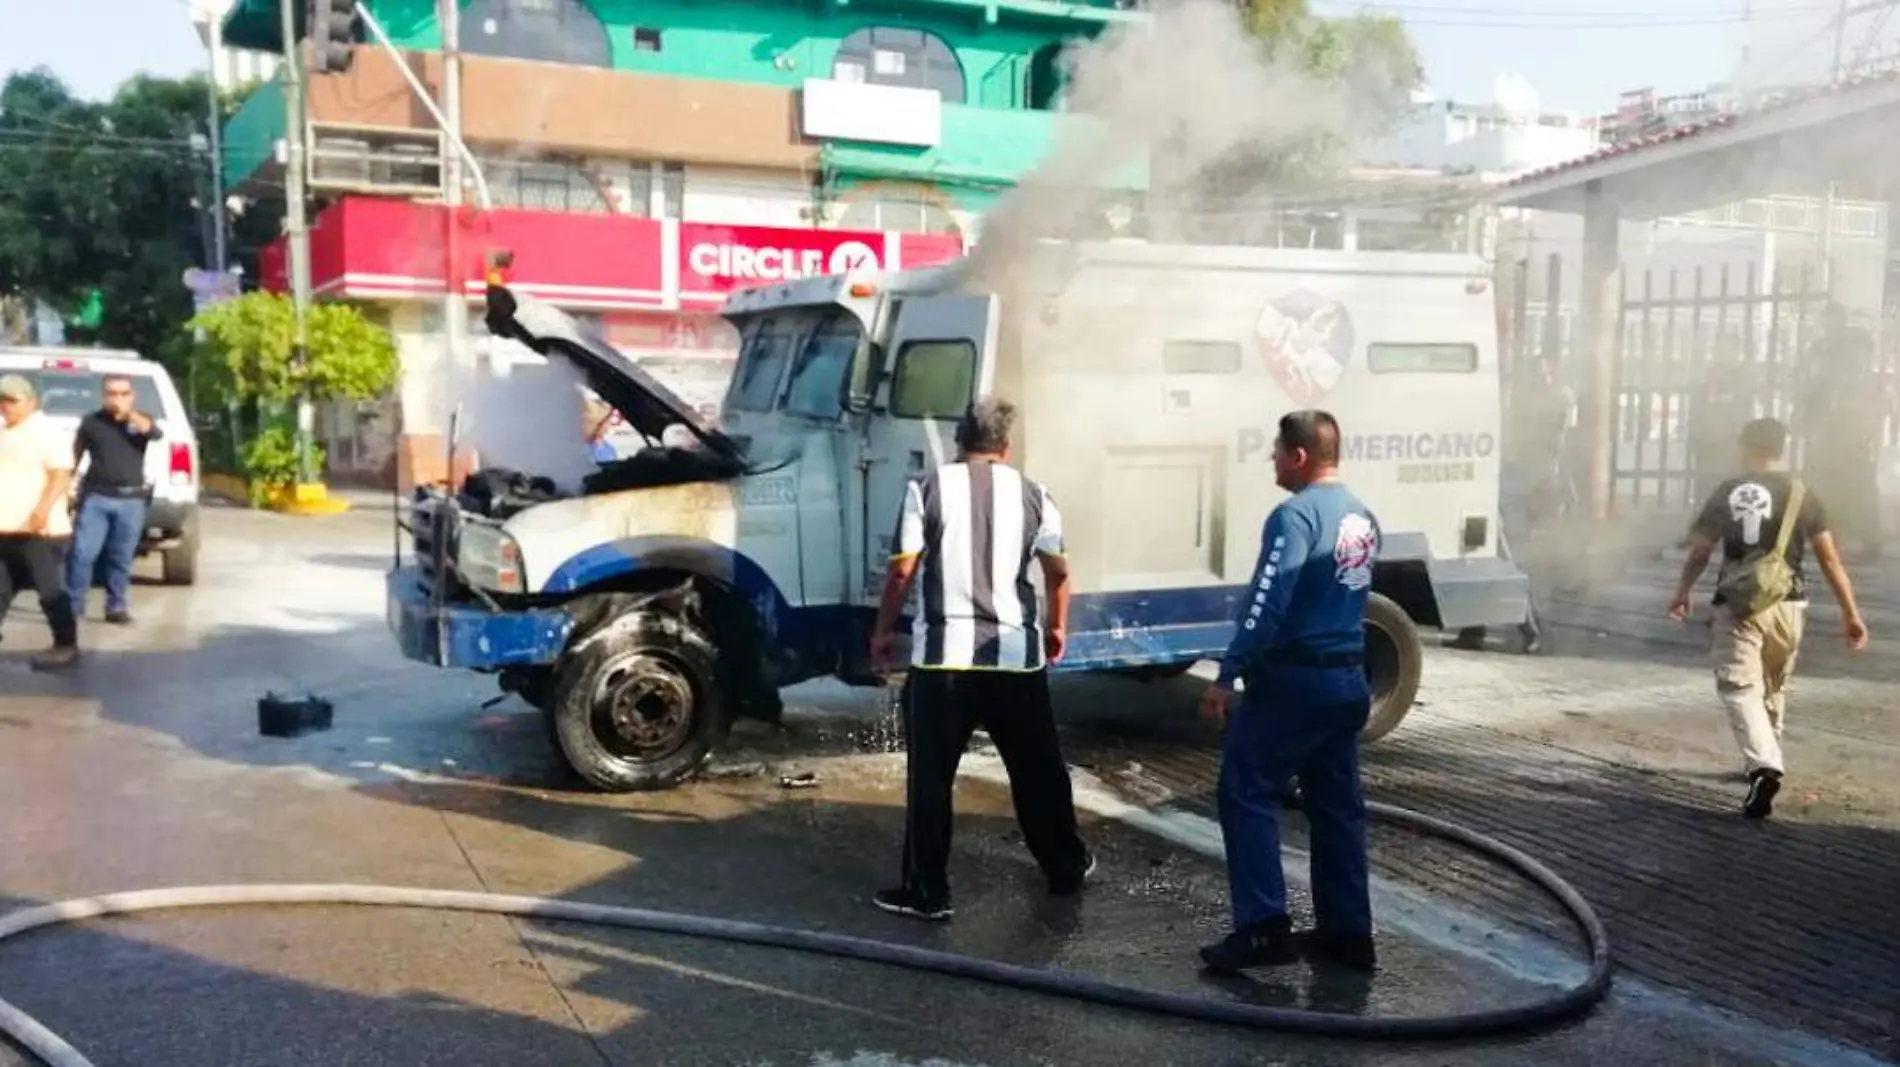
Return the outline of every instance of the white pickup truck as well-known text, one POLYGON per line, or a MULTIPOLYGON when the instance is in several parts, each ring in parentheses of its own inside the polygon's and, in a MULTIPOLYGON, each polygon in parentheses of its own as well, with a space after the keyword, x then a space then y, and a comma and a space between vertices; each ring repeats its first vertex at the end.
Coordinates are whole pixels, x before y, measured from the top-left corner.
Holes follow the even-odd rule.
POLYGON ((75 434, 82 417, 102 407, 101 387, 105 376, 125 376, 134 385, 136 407, 153 418, 163 437, 145 451, 146 480, 151 489, 145 529, 136 552, 140 558, 155 553, 160 557, 162 580, 171 585, 190 585, 195 583, 200 545, 200 460, 196 434, 183 400, 164 366, 130 351, 78 347, 0 346, 0 374, 20 374, 34 384, 44 414, 61 432, 75 434))
POLYGON ((1004 297, 978 290, 967 266, 808 278, 735 294, 725 312, 744 340, 718 427, 703 424, 687 404, 560 311, 497 287, 489 292, 489 328, 548 357, 571 360, 650 445, 563 495, 496 472, 478 472, 457 495, 422 490, 409 511, 416 557, 387 576, 388 621, 407 656, 443 667, 486 671, 545 711, 552 738, 579 774, 603 790, 663 788, 695 773, 738 717, 775 718, 780 687, 825 674, 868 685, 867 640, 906 482, 951 456, 954 421, 978 394, 1010 396, 1023 411, 1014 460, 1062 503, 1075 592, 1067 657, 1056 669, 1169 677, 1221 652, 1231 635, 1266 513, 1279 498, 1269 460, 1276 417, 1293 407, 1326 406, 1342 420, 1346 476, 1380 516, 1386 534, 1368 614, 1368 670, 1377 696, 1368 738, 1392 731, 1413 703, 1422 664, 1419 625, 1454 631, 1524 622, 1529 580, 1498 552, 1499 392, 1493 296, 1484 264, 1470 256, 1188 247, 1112 242, 1049 247, 1057 265, 1004 297))

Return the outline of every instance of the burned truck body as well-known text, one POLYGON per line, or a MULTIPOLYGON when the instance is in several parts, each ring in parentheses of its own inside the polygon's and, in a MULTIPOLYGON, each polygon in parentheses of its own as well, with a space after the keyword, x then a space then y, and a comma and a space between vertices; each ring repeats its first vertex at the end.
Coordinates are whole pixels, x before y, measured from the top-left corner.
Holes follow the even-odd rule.
POLYGON ((1266 513, 1279 498, 1267 460, 1275 416, 1325 399, 1361 445, 1351 478, 1379 512, 1387 534, 1368 620, 1368 665, 1376 695, 1368 738, 1391 731, 1412 704, 1423 663, 1418 627, 1514 626, 1525 618, 1528 583, 1497 551, 1497 371, 1492 306, 1475 259, 1395 253, 1322 253, 1113 244, 1075 247, 1059 284, 1037 294, 972 292, 961 267, 811 278, 735 294, 726 310, 743 343, 718 427, 561 312, 498 287, 489 293, 489 329, 579 368, 593 391, 623 414, 650 447, 600 469, 568 496, 528 472, 480 471, 455 492, 420 492, 409 513, 414 558, 388 575, 389 624, 407 656, 439 666, 488 672, 546 713, 551 739, 586 780, 609 791, 665 787, 693 774, 739 717, 775 718, 779 688, 823 675, 871 685, 868 644, 899 502, 910 480, 953 456, 953 424, 974 397, 996 391, 1017 401, 1024 415, 1014 459, 1062 503, 1075 592, 1067 656, 1055 669, 1169 677, 1221 652, 1232 633, 1266 513))

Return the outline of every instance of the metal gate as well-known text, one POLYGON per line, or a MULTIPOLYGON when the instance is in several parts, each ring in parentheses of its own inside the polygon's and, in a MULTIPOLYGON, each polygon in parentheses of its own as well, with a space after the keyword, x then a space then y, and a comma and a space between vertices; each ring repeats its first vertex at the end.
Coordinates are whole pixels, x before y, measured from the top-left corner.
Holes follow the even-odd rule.
MULTIPOLYGON (((1697 439, 1711 436, 1723 473, 1734 468, 1736 437, 1746 420, 1768 415, 1799 429, 1795 410, 1829 300, 1811 270, 1784 272, 1765 286, 1752 264, 1745 269, 1647 271, 1628 279, 1620 311, 1614 369, 1614 406, 1610 500, 1617 509, 1685 511, 1698 505, 1697 475, 1720 475, 1715 471, 1698 471, 1697 439), (1705 405, 1717 375, 1732 376, 1729 387, 1744 393, 1739 411, 1714 414, 1705 405)), ((1800 441, 1797 435, 1790 461, 1799 464, 1800 441)))
MULTIPOLYGON (((1613 369, 1609 501, 1613 512, 1657 511, 1682 512, 1695 507, 1698 484, 1695 442, 1700 434, 1731 443, 1748 417, 1773 416, 1800 430, 1794 411, 1809 356, 1819 339, 1828 298, 1811 269, 1782 271, 1765 286, 1753 264, 1742 270, 1725 267, 1628 272, 1618 312, 1613 369), (1744 400, 1719 417, 1706 403, 1716 374, 1731 375, 1744 400)), ((1580 399, 1587 395, 1590 373, 1578 354, 1575 308, 1552 299, 1532 300, 1531 263, 1525 259, 1503 281, 1514 300, 1501 318, 1509 397, 1517 404, 1538 386, 1535 363, 1551 358, 1563 383, 1580 399)), ((1567 436, 1559 464, 1578 495, 1588 500, 1589 426, 1576 425, 1567 436)), ((1562 294, 1563 262, 1553 253, 1542 271, 1541 295, 1562 294)), ((1733 464, 1733 451, 1724 450, 1723 467, 1733 464)), ((1791 461, 1799 462, 1799 436, 1791 461)))

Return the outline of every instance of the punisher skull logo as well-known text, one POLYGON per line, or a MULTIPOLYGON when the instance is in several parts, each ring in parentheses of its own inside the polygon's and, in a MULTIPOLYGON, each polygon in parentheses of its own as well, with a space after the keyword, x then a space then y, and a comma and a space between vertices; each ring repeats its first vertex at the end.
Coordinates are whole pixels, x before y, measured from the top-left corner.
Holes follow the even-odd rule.
POLYGON ((1767 488, 1757 483, 1745 482, 1733 488, 1728 498, 1728 505, 1731 517, 1740 525, 1744 544, 1753 545, 1759 543, 1763 522, 1772 517, 1773 499, 1767 488))

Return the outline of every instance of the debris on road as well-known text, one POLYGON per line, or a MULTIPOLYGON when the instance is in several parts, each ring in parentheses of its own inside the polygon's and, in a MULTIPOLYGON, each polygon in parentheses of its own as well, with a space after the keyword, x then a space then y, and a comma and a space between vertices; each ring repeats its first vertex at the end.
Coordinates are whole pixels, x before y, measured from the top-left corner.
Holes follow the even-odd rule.
POLYGON ((307 733, 330 730, 333 720, 333 707, 330 702, 312 694, 300 699, 285 697, 271 691, 257 701, 258 725, 260 735, 292 739, 307 733))

